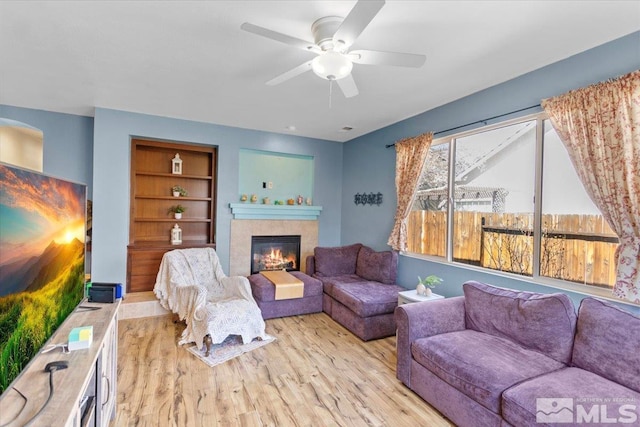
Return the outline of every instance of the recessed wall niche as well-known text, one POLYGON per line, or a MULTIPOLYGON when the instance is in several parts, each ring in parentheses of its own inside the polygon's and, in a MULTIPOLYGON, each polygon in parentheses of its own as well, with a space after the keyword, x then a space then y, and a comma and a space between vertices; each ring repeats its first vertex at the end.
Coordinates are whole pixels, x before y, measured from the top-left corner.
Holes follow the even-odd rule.
POLYGON ((250 203, 250 198, 254 193, 257 197, 256 203, 263 203, 264 197, 269 198, 269 203, 274 204, 277 200, 285 202, 289 199, 296 199, 298 195, 302 196, 304 201, 308 198, 313 201, 314 157, 310 156, 245 149, 240 149, 239 154, 239 188, 238 201, 243 193, 249 197, 246 203, 250 203))
POLYGON ((4 118, 0 118, 0 161, 5 163, 40 172, 43 172, 43 131, 21 122, 4 118))

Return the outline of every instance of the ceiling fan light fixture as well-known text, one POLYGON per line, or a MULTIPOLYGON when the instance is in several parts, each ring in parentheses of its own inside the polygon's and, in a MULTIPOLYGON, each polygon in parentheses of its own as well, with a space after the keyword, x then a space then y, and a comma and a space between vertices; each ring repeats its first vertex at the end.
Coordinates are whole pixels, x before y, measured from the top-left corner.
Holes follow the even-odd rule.
POLYGON ((349 75, 354 65, 348 57, 338 52, 332 51, 328 51, 313 59, 311 66, 314 73, 320 77, 327 80, 339 80, 349 75))

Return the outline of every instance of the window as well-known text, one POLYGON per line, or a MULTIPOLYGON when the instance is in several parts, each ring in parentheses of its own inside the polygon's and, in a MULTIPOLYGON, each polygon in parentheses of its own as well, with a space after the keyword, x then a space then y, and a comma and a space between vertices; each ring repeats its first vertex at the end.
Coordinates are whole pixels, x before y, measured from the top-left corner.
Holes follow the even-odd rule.
POLYGON ((413 208, 409 220, 409 230, 414 230, 408 233, 408 250, 411 252, 444 257, 446 253, 448 193, 448 173, 449 143, 445 141, 440 143, 432 142, 425 164, 413 208))
POLYGON ((615 282, 616 272, 615 252, 618 240, 616 235, 606 222, 587 194, 577 175, 565 148, 549 121, 544 120, 544 143, 541 229, 542 229, 540 276, 561 279, 593 286, 611 288, 615 282))
POLYGON ((435 140, 428 155, 409 221, 409 252, 442 257, 447 260, 529 277, 556 279, 592 286, 612 288, 615 278, 614 252, 618 242, 616 237, 586 193, 574 170, 563 144, 542 113, 522 119, 435 140))
POLYGON ((519 274, 532 275, 533 242, 530 231, 533 223, 534 167, 536 135, 534 120, 477 133, 455 140, 454 191, 453 260, 461 262, 519 274), (473 203, 488 198, 489 204, 473 203))

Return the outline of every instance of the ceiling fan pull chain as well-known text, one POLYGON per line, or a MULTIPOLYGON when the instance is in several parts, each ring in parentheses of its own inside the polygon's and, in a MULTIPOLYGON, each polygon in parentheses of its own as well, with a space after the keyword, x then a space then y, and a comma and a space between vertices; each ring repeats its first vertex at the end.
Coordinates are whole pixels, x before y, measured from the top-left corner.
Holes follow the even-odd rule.
POLYGON ((332 103, 332 90, 333 80, 329 80, 330 84, 329 89, 329 109, 331 109, 332 103))

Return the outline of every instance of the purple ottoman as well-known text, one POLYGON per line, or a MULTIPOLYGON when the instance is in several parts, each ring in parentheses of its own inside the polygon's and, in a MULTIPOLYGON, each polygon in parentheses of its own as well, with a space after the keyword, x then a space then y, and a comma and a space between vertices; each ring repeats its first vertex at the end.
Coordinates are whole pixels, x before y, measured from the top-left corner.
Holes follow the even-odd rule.
POLYGON ((289 272, 304 283, 304 292, 302 298, 275 300, 275 286, 267 278, 260 274, 254 274, 248 277, 251 287, 253 296, 257 304, 261 310, 263 319, 267 319, 313 313, 322 312, 323 292, 323 286, 321 281, 298 271, 289 272))

